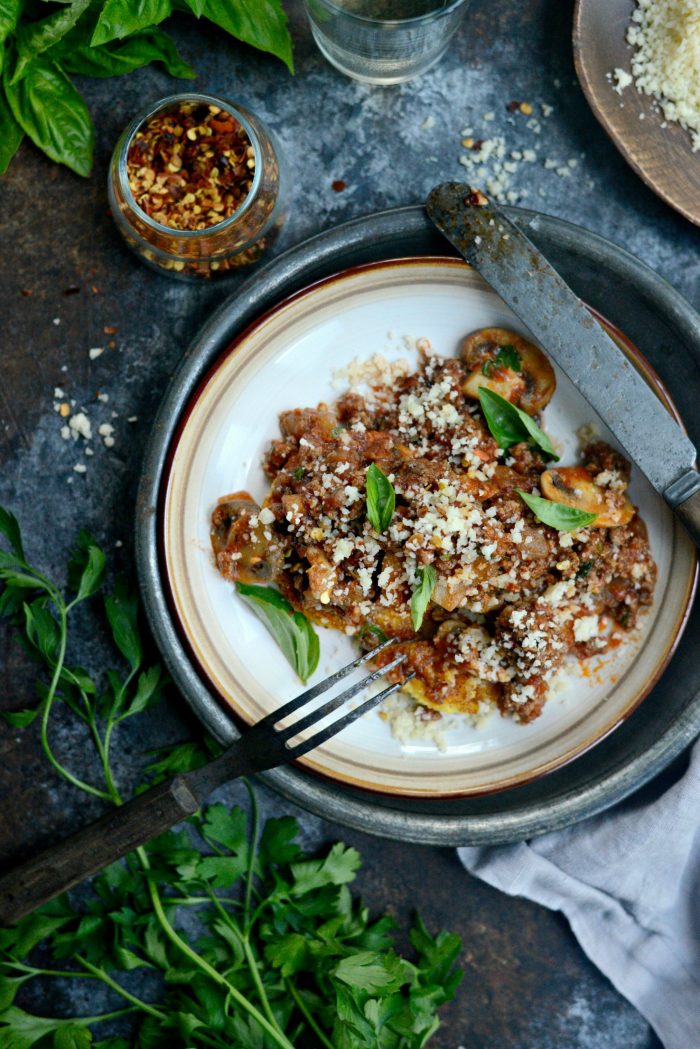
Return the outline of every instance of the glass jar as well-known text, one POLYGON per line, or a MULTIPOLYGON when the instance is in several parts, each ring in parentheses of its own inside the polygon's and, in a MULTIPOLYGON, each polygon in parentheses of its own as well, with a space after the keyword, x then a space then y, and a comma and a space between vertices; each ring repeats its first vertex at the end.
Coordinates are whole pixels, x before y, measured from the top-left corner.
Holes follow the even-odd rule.
POLYGON ((204 279, 229 272, 233 269, 256 262, 275 240, 284 219, 284 184, 277 151, 270 133, 259 119, 242 106, 223 98, 202 94, 189 93, 168 96, 135 117, 117 143, 111 161, 108 188, 110 206, 117 226, 129 246, 149 265, 174 277, 189 280, 204 279), (192 103, 218 107, 235 118, 243 128, 253 150, 254 170, 252 185, 236 211, 227 218, 203 229, 181 230, 155 220, 139 206, 130 187, 127 164, 129 150, 135 135, 157 115, 176 108, 183 103, 192 103))

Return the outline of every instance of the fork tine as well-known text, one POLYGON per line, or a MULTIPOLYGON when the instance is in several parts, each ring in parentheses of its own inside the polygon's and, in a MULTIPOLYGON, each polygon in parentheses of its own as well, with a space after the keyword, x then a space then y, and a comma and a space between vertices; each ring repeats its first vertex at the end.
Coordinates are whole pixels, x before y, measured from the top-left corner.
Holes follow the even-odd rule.
POLYGON ((325 728, 297 745, 287 748, 291 760, 297 759, 342 731, 357 719, 377 706, 392 694, 403 688, 405 684, 416 676, 414 672, 410 672, 403 681, 392 685, 376 695, 371 697, 359 706, 325 728))
POLYGON ((326 716, 341 706, 379 678, 384 676, 401 664, 407 658, 405 654, 401 654, 388 664, 379 668, 318 708, 312 711, 300 720, 294 722, 290 725, 276 731, 277 738, 286 743, 290 739, 307 728, 319 722, 326 716))
POLYGON ((355 669, 363 665, 390 646, 397 643, 397 638, 389 638, 378 646, 362 655, 332 675, 275 710, 256 723, 255 727, 273 725, 326 691, 347 676, 355 669))

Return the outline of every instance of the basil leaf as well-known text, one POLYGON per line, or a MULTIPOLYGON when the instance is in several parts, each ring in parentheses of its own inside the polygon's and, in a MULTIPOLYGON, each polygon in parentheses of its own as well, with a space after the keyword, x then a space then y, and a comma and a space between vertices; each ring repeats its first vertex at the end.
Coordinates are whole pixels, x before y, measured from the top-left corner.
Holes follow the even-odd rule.
POLYGON ((290 37, 287 26, 287 19, 280 0, 203 0, 202 15, 242 41, 266 52, 274 54, 286 64, 290 72, 294 72, 290 37))
POLYGON ((50 159, 64 164, 79 175, 86 177, 91 173, 94 131, 89 113, 82 97, 69 79, 57 65, 43 58, 37 58, 29 66, 25 77, 16 85, 10 86, 5 77, 5 89, 14 118, 26 134, 50 159))
POLYGON ((419 567, 417 571, 419 583, 411 598, 411 612, 413 628, 417 632, 420 628, 431 597, 437 582, 437 574, 434 568, 428 565, 419 567))
POLYGON ((393 516, 395 507, 395 492, 392 484, 376 464, 371 464, 366 471, 366 488, 367 518, 374 529, 379 533, 385 532, 393 516))
POLYGON ((171 0, 106 0, 90 42, 93 47, 129 36, 140 30, 157 25, 171 14, 171 0))
POLYGON ((195 15, 199 19, 204 12, 206 0, 183 0, 186 5, 195 15))
POLYGON ((4 175, 13 157, 21 145, 24 132, 15 119, 0 83, 0 175, 4 175))
POLYGON ((102 78, 120 75, 148 65, 153 62, 161 62, 171 76, 192 80, 197 74, 180 56, 172 40, 156 26, 136 33, 123 42, 114 42, 96 47, 85 44, 61 47, 57 55, 64 72, 102 78))
POLYGON ((565 532, 574 531, 593 523, 596 519, 596 514, 584 511, 516 489, 517 492, 538 519, 551 527, 565 532))
POLYGON ((69 5, 49 16, 36 22, 21 25, 16 34, 16 41, 18 57, 11 83, 15 84, 24 76, 32 60, 62 39, 76 24, 78 20, 90 5, 91 0, 73 0, 69 5))
POLYGON ((546 460, 559 460, 548 437, 528 414, 518 408, 505 398, 484 386, 478 389, 480 404, 490 432, 504 451, 514 444, 526 441, 540 448, 546 460))
POLYGON ((361 628, 359 632, 359 636, 361 639, 368 634, 370 634, 376 638, 379 643, 383 643, 388 640, 388 637, 382 629, 370 622, 366 622, 361 628))
POLYGON ((18 23, 21 11, 24 5, 22 0, 0 0, 0 44, 13 33, 18 23))
POLYGON ((274 588, 243 584, 239 582, 235 585, 238 593, 248 601, 252 610, 265 625, 279 645, 285 656, 304 684, 312 674, 318 665, 320 653, 319 640, 312 625, 303 614, 294 610, 292 605, 274 588))
POLYGON ((489 377, 493 371, 502 368, 507 368, 518 373, 522 371, 522 364, 520 356, 514 346, 509 343, 500 347, 495 357, 484 362, 481 370, 484 375, 489 377))

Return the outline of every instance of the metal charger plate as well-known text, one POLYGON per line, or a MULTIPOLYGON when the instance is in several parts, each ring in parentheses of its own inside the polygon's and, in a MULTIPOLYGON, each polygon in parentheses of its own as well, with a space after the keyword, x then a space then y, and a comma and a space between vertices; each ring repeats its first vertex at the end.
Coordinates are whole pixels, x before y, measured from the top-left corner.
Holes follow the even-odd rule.
MULTIPOLYGON (((293 767, 274 770, 261 776, 271 788, 317 815, 376 835, 425 844, 494 844, 520 840, 566 826, 607 808, 641 786, 668 765, 700 731, 700 660, 694 656, 700 646, 700 614, 695 608, 671 666, 641 706, 605 740, 567 766, 527 785, 487 796, 439 801, 393 798, 343 786, 293 767)), ((454 254, 426 218, 423 207, 413 206, 382 212, 355 220, 300 244, 251 275, 217 311, 185 354, 154 422, 137 497, 136 532, 137 567, 148 621, 173 679, 208 730, 223 743, 239 735, 235 724, 203 684, 173 623, 161 579, 158 531, 160 483, 171 440, 189 398, 214 360, 236 336, 272 306, 316 280, 352 266, 394 257, 454 254)), ((660 373, 676 402, 697 445, 700 435, 696 408, 700 382, 700 317, 679 294, 643 263, 599 236, 558 219, 511 207, 507 212, 546 255, 575 291, 632 339, 660 373)))

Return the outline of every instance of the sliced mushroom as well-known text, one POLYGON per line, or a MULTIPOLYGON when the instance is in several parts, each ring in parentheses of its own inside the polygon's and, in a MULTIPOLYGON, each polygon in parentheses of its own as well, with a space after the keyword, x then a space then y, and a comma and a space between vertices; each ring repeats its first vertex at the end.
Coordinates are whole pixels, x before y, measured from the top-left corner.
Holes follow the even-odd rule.
POLYGON ((478 387, 484 386, 499 394, 529 414, 541 411, 550 401, 556 386, 556 379, 550 362, 540 349, 517 333, 501 328, 483 328, 472 333, 464 339, 460 348, 460 357, 472 371, 462 388, 465 395, 478 400, 478 387), (490 362, 496 362, 500 348, 512 346, 520 360, 520 372, 501 363, 488 366, 490 362), (483 373, 485 364, 488 375, 483 373))
POLYGON ((540 486, 543 494, 547 499, 590 513, 597 514, 593 527, 614 527, 627 524, 634 517, 635 509, 627 496, 622 493, 602 488, 594 482, 589 472, 584 467, 563 467, 543 472, 540 479, 540 486))
POLYGON ((219 569, 225 578, 253 585, 268 583, 274 578, 278 567, 279 555, 276 548, 265 537, 266 527, 256 519, 261 509, 247 492, 237 492, 220 498, 212 515, 210 538, 219 569))

